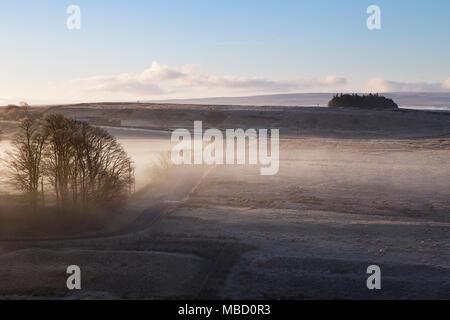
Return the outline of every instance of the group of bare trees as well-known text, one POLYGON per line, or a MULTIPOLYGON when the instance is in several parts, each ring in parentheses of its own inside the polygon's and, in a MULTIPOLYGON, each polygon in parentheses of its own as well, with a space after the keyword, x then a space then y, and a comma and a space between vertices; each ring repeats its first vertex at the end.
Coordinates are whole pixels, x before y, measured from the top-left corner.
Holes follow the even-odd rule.
POLYGON ((12 141, 13 151, 9 153, 9 167, 11 174, 11 180, 16 188, 24 191, 29 197, 31 206, 36 209, 40 204, 45 206, 45 190, 52 190, 57 206, 61 208, 75 208, 86 209, 101 206, 114 205, 126 198, 129 193, 134 182, 134 170, 130 159, 120 144, 105 130, 82 122, 66 118, 62 115, 52 114, 41 120, 23 120, 19 132, 12 141))
POLYGON ((19 106, 15 105, 9 105, 5 107, 2 107, 0 113, 0 119, 7 120, 11 120, 15 121, 20 120, 26 118, 34 118, 38 114, 30 112, 30 106, 25 102, 21 102, 19 106))

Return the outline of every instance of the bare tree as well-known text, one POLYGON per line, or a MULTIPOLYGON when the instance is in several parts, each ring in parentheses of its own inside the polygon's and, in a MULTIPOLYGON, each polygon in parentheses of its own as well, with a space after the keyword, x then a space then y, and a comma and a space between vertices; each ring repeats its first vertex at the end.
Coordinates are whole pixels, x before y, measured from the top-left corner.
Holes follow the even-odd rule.
POLYGON ((34 207, 37 203, 39 184, 44 190, 44 179, 53 188, 56 198, 56 203, 59 208, 76 208, 87 209, 88 207, 114 205, 124 200, 131 191, 131 187, 134 182, 134 169, 130 159, 118 141, 105 130, 82 122, 69 119, 57 114, 47 115, 42 124, 28 120, 23 122, 19 133, 13 142, 14 150, 10 155, 13 181, 17 188, 26 191, 30 194, 34 207))
POLYGON ((47 141, 46 156, 46 174, 55 191, 58 207, 66 207, 69 203, 69 188, 71 169, 71 161, 73 157, 73 150, 70 142, 73 134, 72 127, 75 121, 65 118, 64 116, 57 114, 53 114, 47 116, 44 120, 43 127, 44 131, 48 137, 47 141))
POLYGON ((87 207, 91 203, 101 204, 102 203, 110 203, 126 196, 125 191, 130 190, 130 186, 134 180, 134 173, 131 161, 121 146, 116 139, 103 129, 91 126, 82 122, 75 122, 76 129, 71 143, 74 151, 75 150, 72 168, 72 191, 79 195, 83 207, 87 207))
POLYGON ((43 172, 42 167, 43 151, 45 147, 46 136, 40 128, 39 123, 26 118, 21 124, 19 133, 13 138, 12 143, 13 151, 8 153, 9 157, 8 163, 9 165, 11 180, 17 188, 24 191, 28 194, 31 205, 35 211, 38 205, 39 185, 40 179, 42 178, 43 172))

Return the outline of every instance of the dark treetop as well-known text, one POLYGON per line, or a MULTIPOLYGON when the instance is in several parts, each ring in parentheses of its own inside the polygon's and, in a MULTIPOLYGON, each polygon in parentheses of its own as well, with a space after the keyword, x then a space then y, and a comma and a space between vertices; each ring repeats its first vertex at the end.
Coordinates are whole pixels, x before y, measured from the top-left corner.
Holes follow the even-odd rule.
POLYGON ((363 109, 398 109, 398 105, 391 99, 375 94, 363 95, 361 96, 357 94, 337 94, 329 101, 328 106, 329 107, 354 108, 363 109))

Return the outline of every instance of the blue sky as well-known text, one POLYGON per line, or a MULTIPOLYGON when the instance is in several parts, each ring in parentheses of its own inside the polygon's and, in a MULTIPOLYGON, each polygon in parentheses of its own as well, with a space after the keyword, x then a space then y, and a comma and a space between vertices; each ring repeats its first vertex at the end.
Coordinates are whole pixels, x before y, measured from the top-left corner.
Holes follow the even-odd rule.
POLYGON ((21 100, 39 103, 103 100, 123 100, 156 99, 176 97, 231 96, 254 94, 294 92, 381 91, 450 91, 450 1, 361 0, 321 1, 187 0, 134 1, 102 0, 57 1, 53 0, 2 0, 0 4, 0 62, 0 102, 12 103, 21 100), (382 29, 369 31, 366 26, 366 8, 373 3, 381 8, 382 29), (81 30, 67 30, 67 7, 72 4, 81 7, 81 30))

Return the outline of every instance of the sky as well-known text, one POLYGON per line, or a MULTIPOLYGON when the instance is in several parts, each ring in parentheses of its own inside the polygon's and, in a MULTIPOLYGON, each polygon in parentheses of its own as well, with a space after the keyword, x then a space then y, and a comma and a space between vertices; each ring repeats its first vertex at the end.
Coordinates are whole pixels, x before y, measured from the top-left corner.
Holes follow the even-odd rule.
POLYGON ((191 98, 301 92, 337 92, 450 91, 450 1, 434 0, 423 1, 411 0, 292 0, 130 0, 126 1, 110 0, 0 0, 0 104, 25 102, 39 104, 102 101, 130 101, 173 98, 191 98), (381 13, 381 30, 368 30, 366 22, 370 15, 366 11, 370 5, 378 5, 381 13), (67 20, 73 16, 66 11, 71 4, 80 7, 80 29, 68 29, 67 20))

